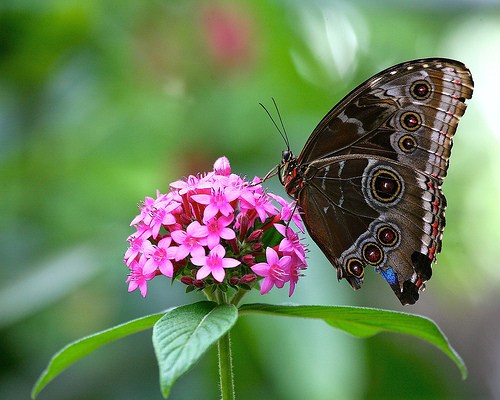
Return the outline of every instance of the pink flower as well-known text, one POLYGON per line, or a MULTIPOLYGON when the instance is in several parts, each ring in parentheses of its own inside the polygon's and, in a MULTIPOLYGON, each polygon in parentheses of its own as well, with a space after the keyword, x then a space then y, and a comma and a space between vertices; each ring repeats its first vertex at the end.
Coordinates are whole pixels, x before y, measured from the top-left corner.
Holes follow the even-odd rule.
POLYGON ((259 217, 261 222, 264 223, 268 216, 276 214, 276 208, 271 202, 267 195, 261 191, 255 188, 252 190, 244 190, 241 195, 243 201, 241 206, 242 210, 253 210, 259 217))
POLYGON ((204 237, 206 237, 208 248, 211 249, 220 243, 220 239, 230 240, 236 237, 234 230, 227 227, 234 219, 232 215, 227 217, 223 216, 218 218, 214 217, 207 222, 206 225, 201 227, 204 237))
POLYGON ((144 217, 144 223, 149 226, 150 231, 153 238, 157 237, 160 230, 163 225, 171 225, 176 223, 176 219, 171 213, 171 211, 178 207, 179 203, 174 201, 168 202, 163 201, 163 199, 157 199, 151 209, 148 215, 144 217))
POLYGON ((268 194, 282 207, 281 212, 281 219, 288 224, 291 219, 295 224, 301 231, 301 232, 305 232, 301 216, 296 210, 297 209, 296 200, 289 203, 284 199, 280 196, 273 194, 268 194))
POLYGON ((220 158, 216 160, 213 167, 214 167, 214 171, 216 175, 228 176, 231 174, 231 170, 230 166, 229 161, 226 157, 220 157, 220 158))
POLYGON ((196 275, 196 279, 203 279, 211 274, 216 282, 222 282, 225 277, 225 268, 233 268, 241 264, 241 262, 232 258, 224 258, 226 252, 223 246, 217 244, 210 252, 208 256, 194 257, 190 260, 194 265, 201 266, 196 275))
POLYGON ((172 241, 171 237, 165 237, 159 241, 157 246, 151 245, 144 252, 145 256, 147 260, 144 266, 144 274, 154 273, 158 268, 162 274, 168 277, 173 277, 173 265, 171 261, 175 256, 177 247, 170 247, 171 241, 172 241))
POLYGON ((301 262, 305 264, 305 255, 304 244, 300 243, 300 239, 298 235, 292 229, 281 224, 274 224, 275 228, 284 236, 284 239, 280 242, 278 250, 284 253, 291 253, 298 257, 301 262))
POLYGON ((211 186, 209 181, 203 180, 196 176, 191 175, 185 180, 179 180, 172 183, 170 185, 173 189, 178 189, 178 193, 181 195, 188 193, 194 193, 198 189, 209 189, 211 186))
POLYGON ((307 267, 305 263, 295 262, 294 261, 294 257, 292 257, 292 261, 290 265, 289 278, 290 285, 289 292, 289 297, 292 296, 293 292, 294 292, 295 286, 298 281, 299 277, 304 275, 303 274, 299 272, 307 267))
POLYGON ((157 191, 156 198, 146 197, 140 206, 140 214, 131 222, 137 231, 128 238, 129 246, 125 253, 124 261, 130 272, 127 282, 131 291, 139 288, 144 297, 147 292, 147 281, 157 276, 166 276, 179 281, 187 285, 187 291, 206 289, 213 290, 248 290, 261 280, 261 293, 267 293, 274 286, 281 288, 289 281, 290 285, 289 295, 293 292, 302 270, 306 268, 305 248, 296 232, 288 226, 292 219, 299 227, 301 223, 294 201, 289 203, 279 196, 270 194, 263 189, 259 178, 248 181, 233 173, 227 158, 221 157, 214 164, 213 171, 190 176, 170 184, 170 192, 163 194, 157 191), (266 262, 261 262, 266 249, 266 262), (232 268, 231 273, 226 275, 226 268, 232 268))
POLYGON ((171 232, 171 236, 174 241, 180 245, 177 249, 175 260, 178 261, 183 259, 190 254, 193 257, 205 256, 205 251, 203 247, 206 243, 207 232, 207 228, 203 226, 197 221, 194 221, 187 226, 186 231, 178 230, 171 232))
POLYGON ((284 256, 280 259, 277 252, 273 248, 269 247, 266 250, 266 256, 267 262, 259 263, 251 267, 252 271, 258 275, 264 277, 261 286, 260 294, 265 294, 271 290, 274 285, 278 288, 282 288, 286 282, 290 280, 290 268, 291 256, 284 256))
POLYGON ((128 292, 131 292, 139 288, 141 293, 142 297, 146 297, 147 291, 147 281, 152 279, 155 275, 155 273, 145 274, 143 270, 145 260, 142 256, 139 261, 133 260, 130 266, 130 272, 128 277, 125 283, 129 283, 128 292))
POLYGON ((124 261, 127 266, 130 266, 133 260, 143 251, 145 242, 147 243, 147 236, 138 232, 135 233, 137 234, 129 236, 127 240, 130 244, 130 246, 127 250, 124 257, 124 261))
POLYGON ((216 188, 212 188, 212 191, 210 195, 202 194, 190 196, 193 200, 201 204, 206 205, 203 220, 207 221, 216 216, 220 212, 223 216, 228 216, 234 212, 234 210, 230 203, 238 198, 240 194, 239 190, 232 188, 224 188, 220 186, 216 188))
POLYGON ((219 176, 220 180, 224 186, 238 190, 239 194, 246 187, 248 186, 248 182, 247 182, 238 175, 236 174, 231 174, 227 176, 219 176))
MULTIPOLYGON (((152 210, 153 206, 154 208, 155 201, 156 200, 151 197, 146 197, 139 207, 140 210, 140 214, 134 218, 130 224, 130 226, 132 226, 136 225, 144 220, 144 218, 148 216, 152 210)), ((158 192, 157 195, 159 194, 158 192)))

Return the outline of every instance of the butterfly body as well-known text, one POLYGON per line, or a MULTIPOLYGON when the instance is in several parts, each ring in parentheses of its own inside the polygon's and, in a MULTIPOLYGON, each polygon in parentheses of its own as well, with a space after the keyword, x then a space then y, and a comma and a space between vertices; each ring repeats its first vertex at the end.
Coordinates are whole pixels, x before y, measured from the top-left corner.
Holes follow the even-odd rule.
POLYGON ((308 232, 337 270, 338 278, 347 280, 354 289, 359 289, 363 282, 365 268, 371 266, 384 277, 402 304, 413 304, 418 300, 419 294, 432 274, 431 266, 441 248, 442 233, 444 228, 446 202, 441 187, 447 171, 453 136, 459 120, 466 108, 465 100, 472 96, 473 82, 468 68, 458 61, 443 59, 423 59, 400 64, 381 72, 356 88, 326 115, 314 130, 300 155, 296 158, 289 149, 283 152, 280 168, 280 179, 288 194, 297 199, 308 232))

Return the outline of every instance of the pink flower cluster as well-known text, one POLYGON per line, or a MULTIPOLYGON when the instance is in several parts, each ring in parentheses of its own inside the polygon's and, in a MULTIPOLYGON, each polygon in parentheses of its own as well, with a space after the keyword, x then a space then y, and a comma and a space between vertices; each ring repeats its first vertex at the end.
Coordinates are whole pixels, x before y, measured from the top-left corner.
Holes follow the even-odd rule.
POLYGON ((279 196, 266 193, 257 177, 251 183, 231 172, 229 161, 223 156, 215 162, 213 171, 203 175, 189 177, 170 184, 171 191, 166 194, 157 193, 156 198, 146 197, 139 207, 141 213, 130 223, 137 231, 127 239, 130 245, 125 254, 124 263, 129 267, 128 292, 139 288, 143 298, 147 293, 147 282, 157 276, 162 275, 179 280, 188 286, 187 290, 202 289, 216 284, 226 291, 228 286, 238 289, 249 289, 262 280, 260 291, 265 294, 274 286, 281 288, 289 281, 289 296, 293 292, 302 270, 306 268, 305 249, 296 232, 289 226, 292 220, 303 233, 302 222, 294 202, 288 202, 279 196))

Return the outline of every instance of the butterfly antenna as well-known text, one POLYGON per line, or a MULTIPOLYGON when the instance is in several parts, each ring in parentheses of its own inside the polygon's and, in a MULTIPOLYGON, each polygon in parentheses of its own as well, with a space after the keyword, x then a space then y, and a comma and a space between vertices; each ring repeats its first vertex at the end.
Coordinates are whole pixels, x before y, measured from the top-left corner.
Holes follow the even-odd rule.
MULTIPOLYGON (((281 122, 282 128, 283 126, 283 132, 280 128, 275 121, 266 107, 261 103, 258 104, 265 110, 265 111, 275 127, 284 141, 287 147, 288 150, 289 148, 289 143, 288 138, 285 131, 284 130, 283 121, 282 123, 281 117, 278 110, 278 115, 281 122)), ((273 97, 272 99, 274 104, 277 110, 277 108, 276 103, 273 97)))
POLYGON ((282 130, 283 133, 282 136, 283 137, 288 150, 290 150, 290 146, 288 137, 285 126, 278 107, 274 97, 272 97, 272 100, 278 116, 282 130))

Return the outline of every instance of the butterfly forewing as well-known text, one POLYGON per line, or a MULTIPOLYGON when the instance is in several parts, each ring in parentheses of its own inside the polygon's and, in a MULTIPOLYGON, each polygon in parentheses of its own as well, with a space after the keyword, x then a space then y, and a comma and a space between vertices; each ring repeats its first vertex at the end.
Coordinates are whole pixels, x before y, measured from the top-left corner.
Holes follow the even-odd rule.
POLYGON ((442 169, 437 174, 445 172, 446 165, 441 165, 437 159, 430 164, 426 163, 429 151, 447 160, 451 146, 451 140, 459 120, 466 108, 464 101, 472 95, 473 82, 469 71, 461 62, 444 59, 429 59, 412 61, 397 65, 379 73, 356 88, 328 113, 313 131, 298 159, 298 163, 307 164, 311 161, 339 154, 371 154, 396 159, 413 167, 420 166, 424 172, 430 169, 433 163, 442 169), (412 146, 411 137, 422 138, 422 143, 418 141, 412 146))
POLYGON ((446 201, 441 190, 442 180, 446 175, 453 138, 459 119, 465 112, 465 100, 472 97, 473 82, 469 71, 461 62, 444 59, 425 59, 403 63, 381 72, 356 88, 328 113, 314 130, 298 158, 284 160, 282 181, 288 193, 297 198, 307 228, 311 236, 337 270, 338 277, 347 279, 353 288, 358 289, 364 280, 364 268, 371 266, 385 278, 402 304, 413 304, 432 273, 431 265, 440 249, 445 220, 446 201))

